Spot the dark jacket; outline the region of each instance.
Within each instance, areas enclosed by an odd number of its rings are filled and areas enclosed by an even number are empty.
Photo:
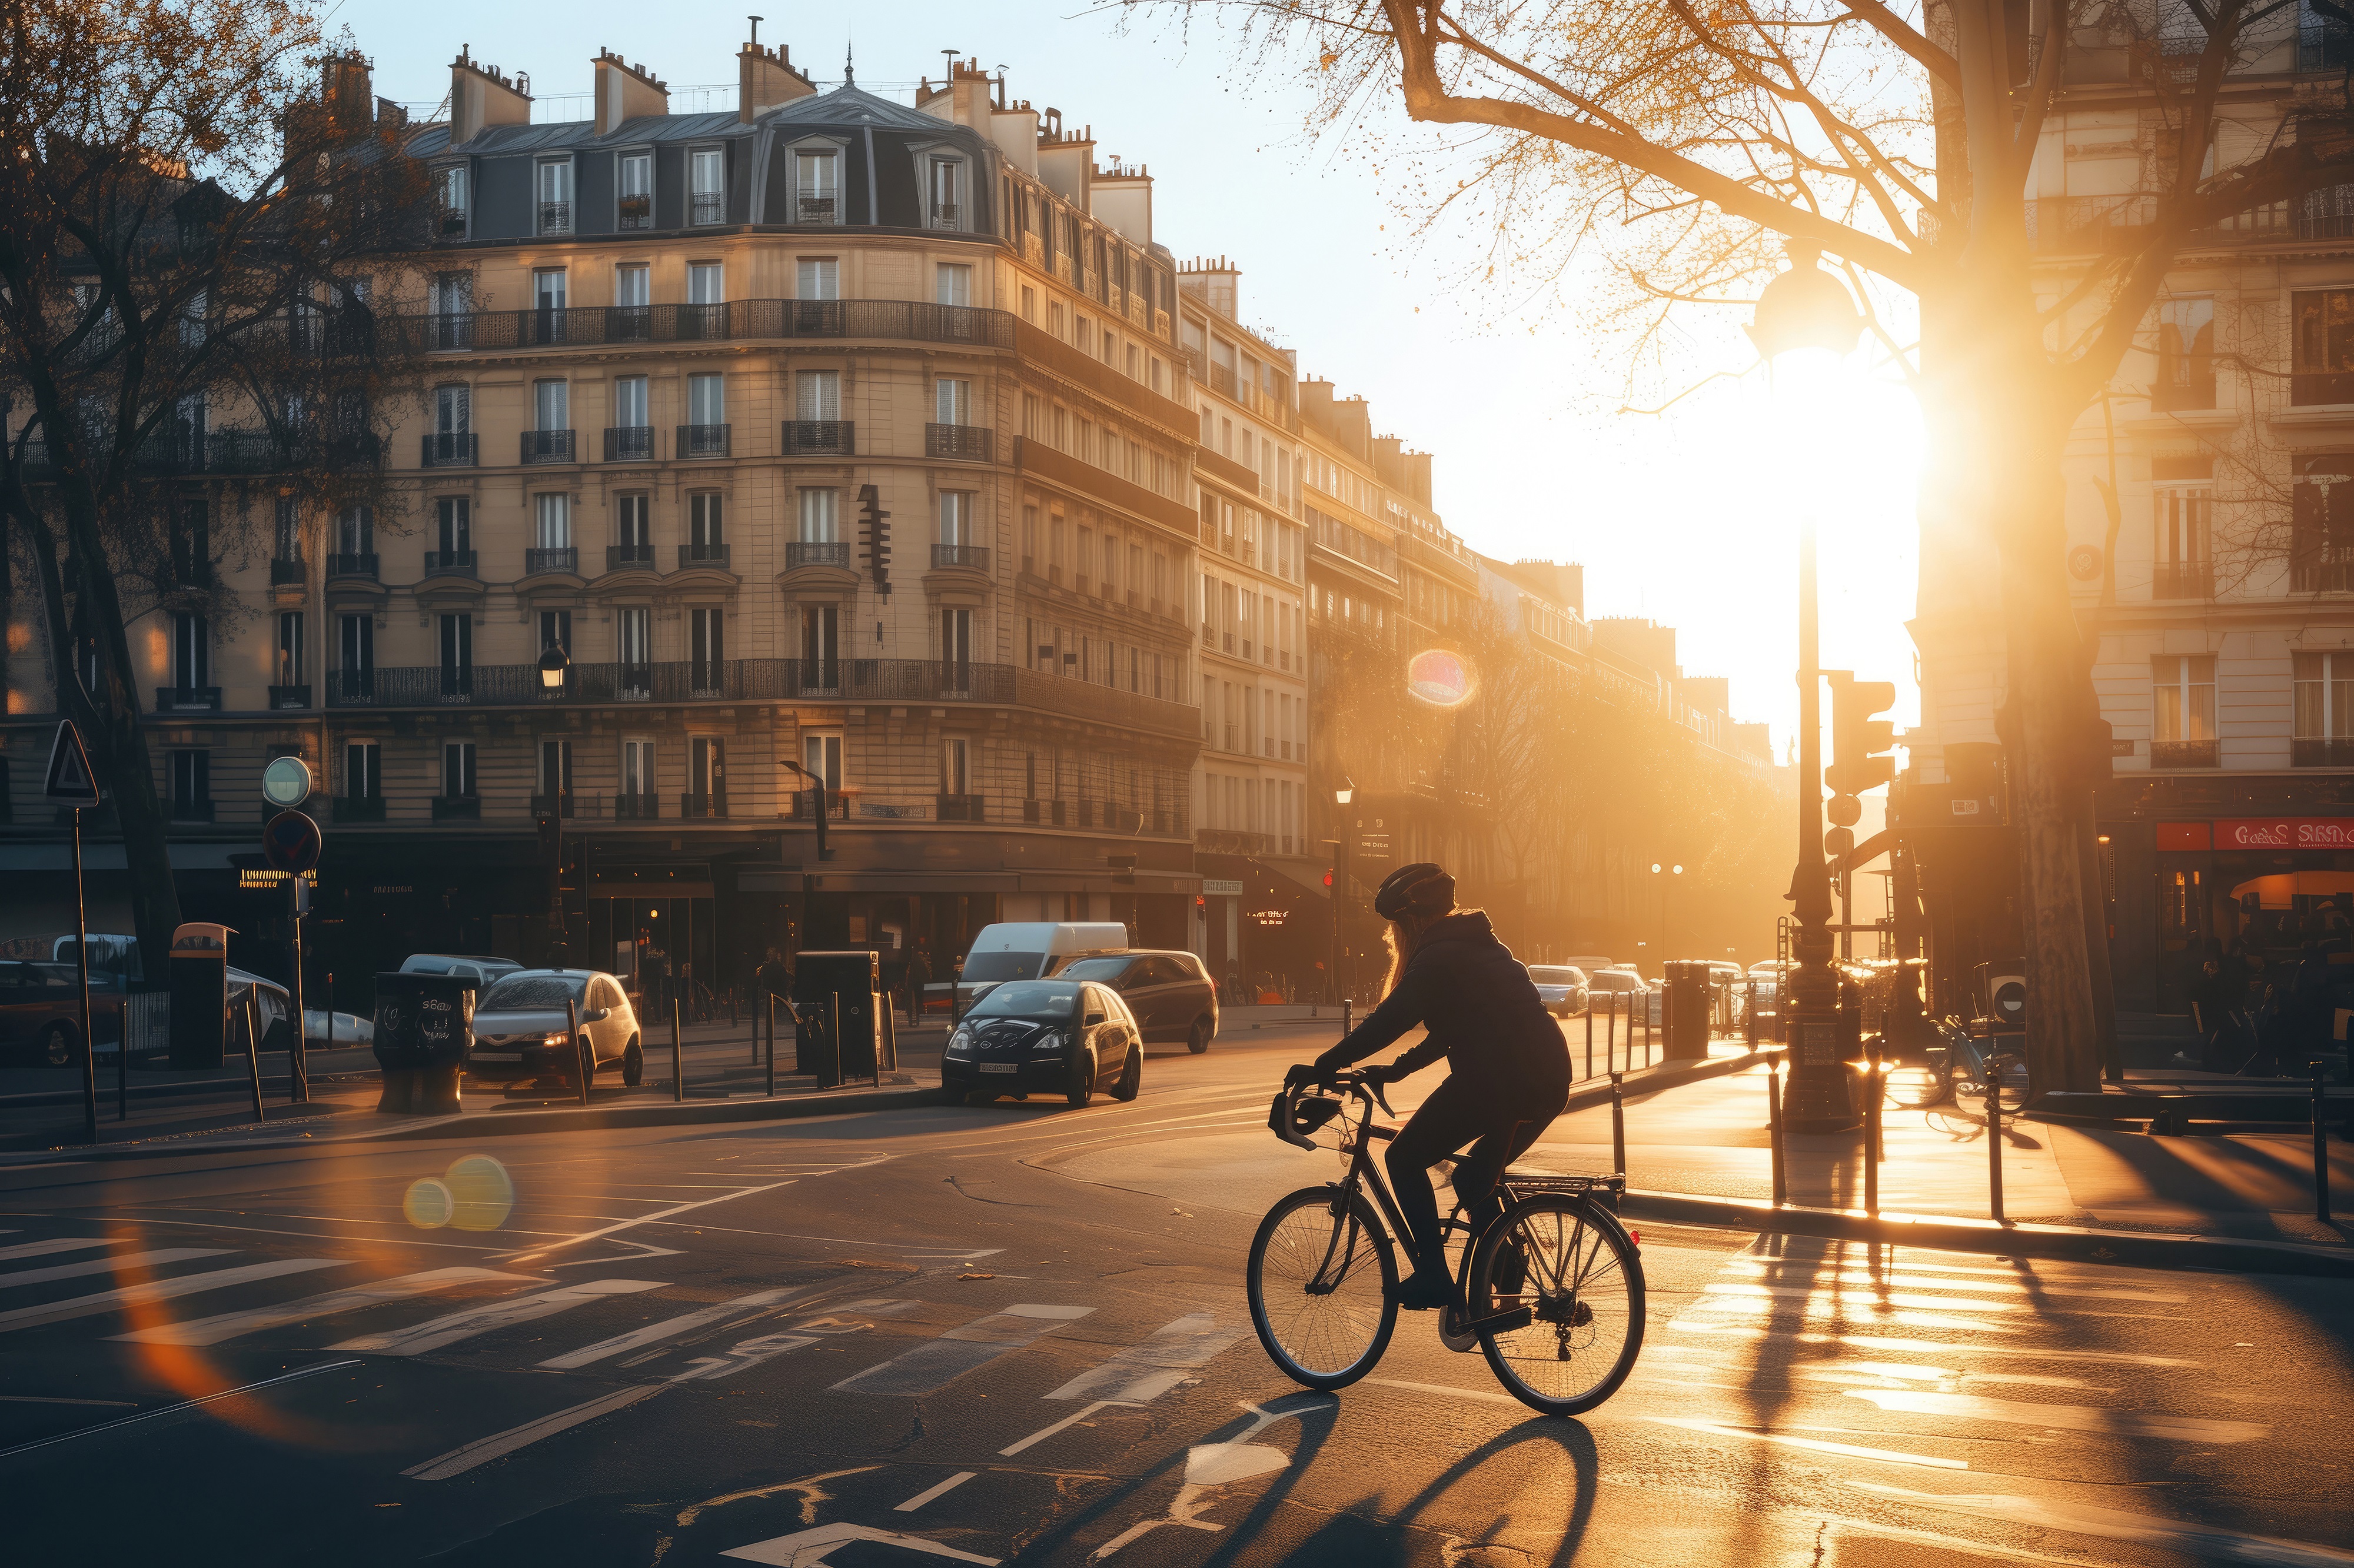
[[[1447,916],[1426,931],[1394,990],[1356,1029],[1317,1060],[1320,1070],[1344,1068],[1384,1049],[1418,1023],[1426,1029],[1426,1039],[1396,1060],[1396,1069],[1410,1073],[1446,1055],[1452,1071],[1474,1085],[1505,1093],[1565,1090],[1571,1073],[1566,1042],[1554,1020],[1549,1015],[1524,968],[1497,938],[1484,912],[1473,911]]]

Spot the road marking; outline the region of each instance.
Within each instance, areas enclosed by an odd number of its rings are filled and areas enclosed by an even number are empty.
[[[908,1512],[917,1510],[968,1480],[974,1478],[978,1472],[963,1471],[956,1474],[895,1507],[894,1511]]]
[[[471,1308],[390,1332],[358,1337],[328,1348],[402,1356],[424,1353],[487,1332],[519,1325],[607,1297],[660,1288],[664,1281],[606,1279],[585,1282],[535,1295]]]
[[[1905,1265],[1885,1272],[1866,1270],[1854,1266],[1835,1269],[1817,1269],[1809,1264],[1798,1270],[1778,1269],[1737,1259],[1731,1266],[1783,1283],[1797,1285],[1814,1279],[1818,1287],[1848,1286],[1893,1287],[1968,1293],[2069,1297],[2162,1303],[2182,1303],[2189,1298],[2181,1294],[2159,1291],[2066,1285],[2038,1280],[2029,1284],[1994,1279],[1934,1277]]]
[[[228,1255],[233,1249],[200,1248],[173,1248],[125,1254],[111,1254],[100,1259],[0,1275],[0,1289],[90,1275],[151,1267],[154,1266],[212,1256]]]
[[[2354,1553],[2330,1547],[2177,1521],[2156,1516],[2090,1505],[2052,1502],[2023,1496],[1999,1494],[1960,1495],[1923,1492],[1887,1485],[1851,1481],[1847,1485],[1875,1496],[1991,1520],[2137,1542],[2212,1561],[2290,1568],[2330,1568],[2354,1563]]]
[[[1716,1436],[1747,1439],[1801,1449],[1872,1460],[1954,1470],[1967,1470],[1967,1462],[1915,1454],[1854,1446],[1699,1420],[1650,1416],[1644,1418],[1651,1423]]]
[[[1273,1422],[1338,1405],[1332,1395],[1284,1395],[1302,1401],[1279,1409],[1248,1404],[1242,1407],[1257,1418],[1238,1436],[1225,1442],[1194,1446],[1188,1449],[1184,1479],[1164,1517],[1139,1521],[1090,1553],[1089,1563],[1106,1559],[1159,1526],[1172,1523],[1208,1532],[1221,1531],[1226,1527],[1197,1517],[1218,1500],[1216,1489],[1278,1470],[1291,1463],[1295,1456],[1250,1441]]]
[[[727,1377],[749,1369],[783,1353],[818,1342],[818,1335],[776,1333],[737,1342],[723,1355],[695,1358],[686,1369],[672,1375],[666,1382],[709,1381]]]
[[[110,1238],[54,1238],[48,1240],[22,1244],[0,1248],[0,1260],[10,1260],[110,1245]]]
[[[315,1375],[326,1372],[363,1364],[355,1359],[323,1363],[138,1414],[0,1450],[0,1459],[197,1410],[212,1403]]]
[[[1219,1330],[1212,1314],[1198,1311],[1166,1324],[1145,1340],[1122,1351],[1102,1364],[1081,1373],[1044,1397],[1064,1401],[1097,1396],[1110,1402],[1140,1403],[1150,1401],[1180,1383],[1242,1337],[1242,1329]]]
[[[1884,1411],[1935,1414],[2127,1436],[2165,1438],[2189,1442],[2234,1444],[2260,1439],[2269,1434],[2269,1425],[2199,1417],[2105,1409],[2092,1406],[2002,1400],[1980,1395],[1908,1390],[1850,1390],[1843,1391],[1845,1397],[1871,1402]]]
[[[914,1396],[928,1394],[1008,1352],[1029,1345],[1054,1327],[1093,1313],[1093,1308],[1021,1303],[975,1319],[916,1346],[894,1359],[868,1368],[832,1386],[836,1391],[884,1395]]]
[[[293,1301],[148,1328],[111,1338],[121,1341],[192,1346],[212,1345],[243,1334],[400,1300],[463,1285],[491,1283],[548,1283],[544,1279],[468,1266],[460,1266],[384,1279],[366,1286],[319,1294]]]
[[[833,1548],[856,1542],[886,1544],[952,1561],[995,1568],[1002,1560],[961,1552],[926,1539],[849,1523],[837,1523],[821,1526],[725,1552],[721,1555],[780,1568],[825,1568],[827,1556]]]
[[[822,1291],[823,1285],[808,1285],[773,1289],[745,1295],[610,1338],[541,1361],[539,1366],[559,1370],[570,1370],[680,1337],[742,1312],[785,1305]]]
[[[624,1388],[493,1436],[482,1438],[402,1471],[405,1477],[424,1481],[437,1481],[451,1478],[546,1438],[662,1393],[664,1384],[650,1384]]]
[[[509,1255],[507,1261],[519,1264],[563,1248],[602,1238],[631,1228],[666,1220],[674,1215],[794,1184],[794,1178],[758,1186],[743,1188],[712,1198],[687,1202],[648,1214],[617,1222],[595,1230],[579,1233],[544,1245]]]
[[[51,1303],[0,1312],[0,1332],[114,1310],[126,1307],[292,1274],[347,1264],[353,1260],[332,1258],[296,1258],[276,1260],[132,1286]]]
[[[1702,1305],[1711,1305],[1707,1298],[1733,1298],[1744,1301],[1783,1300],[1824,1300],[1842,1306],[1914,1308],[1925,1309],[1994,1312],[2011,1312],[2024,1309],[2028,1303],[1918,1294],[1876,1291],[1865,1298],[1835,1290],[1818,1290],[1805,1287],[1767,1286],[1738,1281],[1712,1280],[1702,1286]]]
[[[1075,1413],[1000,1450],[1001,1457],[1013,1457],[1083,1420],[1099,1409],[1116,1405],[1128,1406],[1133,1402],[1116,1400],[1102,1400],[1091,1403]]]
[[[1517,1398],[1500,1392],[1371,1377],[1363,1380],[1369,1384],[1504,1405],[1515,1408],[1525,1408]]]

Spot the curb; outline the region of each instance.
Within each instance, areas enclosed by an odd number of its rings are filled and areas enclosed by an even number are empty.
[[[1709,1197],[1629,1189],[1619,1206],[1621,1216],[1672,1224],[1857,1241],[1942,1250],[2171,1269],[2188,1268],[2328,1277],[2354,1277],[2354,1251],[2299,1244],[2029,1224],[1998,1224],[1990,1220],[1883,1213],[1875,1218],[1859,1211],[1819,1209],[1743,1199]]]
[[[1630,1098],[1636,1095],[1655,1093],[1720,1076],[1733,1075],[1766,1062],[1770,1053],[1763,1049],[1735,1056],[1708,1058],[1686,1062],[1664,1063],[1628,1072],[1620,1086],[1621,1095]],[[1609,1106],[1612,1088],[1606,1075],[1598,1075],[1572,1090],[1562,1115]]]

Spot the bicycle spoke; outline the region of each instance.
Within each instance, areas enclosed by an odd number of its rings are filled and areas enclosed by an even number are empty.
[[[1312,1198],[1280,1211],[1273,1217],[1256,1262],[1252,1287],[1268,1351],[1289,1370],[1317,1377],[1335,1377],[1363,1362],[1384,1333],[1387,1307],[1382,1258],[1375,1237],[1352,1208],[1335,1215],[1329,1202]]]
[[[1581,1202],[1567,1197],[1553,1202],[1539,1199],[1522,1210],[1487,1249],[1486,1281],[1493,1281],[1505,1248],[1518,1248],[1527,1266],[1519,1293],[1496,1293],[1493,1305],[1515,1304],[1529,1308],[1532,1319],[1527,1326],[1490,1336],[1486,1347],[1492,1370],[1516,1394],[1539,1408],[1585,1407],[1614,1391],[1640,1340],[1641,1284],[1638,1266],[1624,1252],[1616,1228],[1591,1219]]]

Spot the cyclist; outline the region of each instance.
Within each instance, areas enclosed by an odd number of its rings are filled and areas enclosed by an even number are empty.
[[[1470,1157],[1457,1163],[1452,1184],[1477,1224],[1491,1219],[1498,1180],[1564,1107],[1571,1078],[1567,1044],[1524,969],[1497,938],[1484,911],[1454,907],[1455,879],[1434,863],[1416,863],[1390,874],[1376,891],[1374,911],[1391,923],[1386,938],[1392,956],[1383,1000],[1355,1030],[1310,1065],[1289,1068],[1287,1085],[1322,1080],[1384,1048],[1419,1023],[1427,1037],[1392,1063],[1367,1070],[1372,1082],[1393,1083],[1445,1055],[1452,1071],[1416,1111],[1385,1152],[1385,1164],[1421,1266],[1399,1287],[1399,1305],[1415,1310],[1445,1308],[1452,1298],[1429,1169],[1470,1144]]]

